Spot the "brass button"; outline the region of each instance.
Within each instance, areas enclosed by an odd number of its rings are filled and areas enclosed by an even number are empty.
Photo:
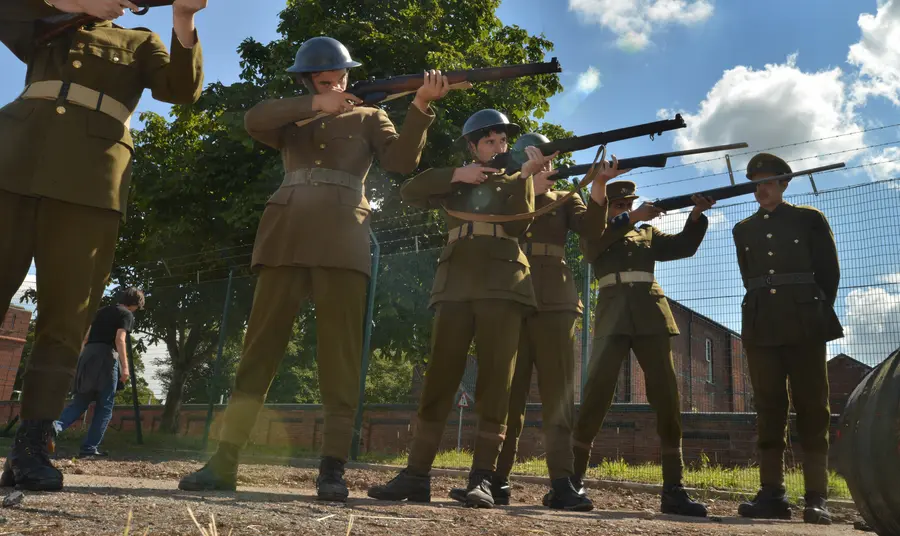
[[[745,251],[749,251],[750,247],[749,249],[749,246],[746,246],[745,249]]]
[[[61,115],[65,114],[67,110],[66,109],[64,106],[58,106],[56,109],[57,114]]]
[[[473,239],[474,237],[474,235],[468,235],[467,238],[469,239]]]
[[[321,165],[322,163],[322,161],[320,160],[316,160],[315,163],[317,165]]]
[[[630,288],[631,287],[634,287],[634,283],[629,283]]]
[[[322,143],[324,144],[320,144],[320,149],[324,149],[326,148],[326,144]]]
[[[768,254],[770,256],[774,256],[774,253],[771,251],[769,251]]]
[[[82,42],[80,42],[76,44],[76,48],[79,49],[84,49],[86,45]]]
[[[320,128],[325,130],[326,126],[324,122],[320,124]]]
[[[770,294],[776,294],[777,292],[778,291],[774,288],[773,288],[771,289],[770,290]]]
[[[629,256],[632,256],[633,252],[629,252],[628,251],[627,256],[631,257]]]
[[[500,192],[501,191],[501,187],[499,186],[497,186],[496,189],[496,191]]]
[[[773,235],[770,233],[766,235],[767,237],[767,238],[771,239]]]
[[[770,215],[766,214],[762,217],[765,219],[769,219],[769,216]]]
[[[550,214],[555,216],[557,214],[557,210],[556,212],[555,210],[551,212],[552,213]]]
[[[774,274],[775,272],[775,270],[774,269],[770,269],[769,272],[769,274]]]
[[[526,235],[526,237],[531,238],[533,236],[532,232],[527,232]]]
[[[799,239],[795,239],[794,241],[795,245],[797,243],[799,243]]]
[[[116,55],[112,59],[112,61],[117,63],[120,62],[120,57]]]
[[[348,135],[348,139],[352,139],[353,137],[352,135]]]
[[[76,60],[72,62],[72,64],[75,69],[79,69],[82,67],[82,63],[80,61]]]

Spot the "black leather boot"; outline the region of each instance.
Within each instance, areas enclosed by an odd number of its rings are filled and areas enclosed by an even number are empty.
[[[787,520],[791,518],[791,507],[785,495],[785,489],[782,487],[762,486],[753,500],[739,505],[738,512],[740,516],[748,518],[763,519],[778,519]]]
[[[469,475],[465,504],[469,507],[484,508],[492,508],[495,504],[494,498],[492,492],[492,476],[493,472],[488,470],[472,470]]]
[[[320,460],[319,474],[316,480],[317,497],[321,500],[342,502],[346,502],[349,495],[349,491],[343,477],[344,473],[344,466],[345,462],[336,458],[326,456]]]
[[[371,487],[368,491],[368,496],[375,499],[393,501],[401,501],[405,500],[412,502],[429,503],[431,499],[430,476],[415,473],[407,467],[385,485],[375,486]]]
[[[502,478],[495,475],[491,477],[491,493],[495,505],[509,505],[511,497],[511,487],[508,478]],[[460,488],[452,488],[449,495],[453,499],[465,503],[468,492],[468,489]]]
[[[220,443],[216,452],[201,469],[187,475],[180,480],[178,489],[188,491],[235,491],[238,462],[239,447],[228,443]]]
[[[552,509],[558,509],[570,511],[589,511],[593,509],[593,503],[586,495],[582,486],[578,490],[573,483],[574,477],[563,477],[551,480],[551,490],[543,497],[542,504]],[[578,480],[579,485],[582,483]]]
[[[661,511],[666,514],[669,514],[694,517],[707,517],[707,507],[703,504],[692,500],[682,485],[677,484],[664,486],[661,497]]]
[[[805,506],[803,516],[804,522],[809,524],[832,525],[832,519],[830,513],[827,509],[826,504],[826,499],[822,494],[814,492],[808,492],[805,497]]]
[[[63,474],[53,466],[49,458],[50,453],[55,449],[55,439],[56,433],[51,421],[40,421],[28,420],[22,422],[16,433],[11,451],[6,460],[0,480],[0,487],[15,487],[20,490],[41,491],[57,491],[63,489]]]

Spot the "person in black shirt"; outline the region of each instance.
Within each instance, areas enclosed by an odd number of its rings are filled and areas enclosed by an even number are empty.
[[[117,304],[102,308],[98,311],[86,336],[77,367],[73,391],[75,396],[54,424],[57,433],[62,432],[83,415],[91,403],[95,402],[95,411],[90,427],[81,447],[80,457],[108,455],[98,449],[111,418],[119,382],[125,383],[129,377],[126,337],[132,330],[134,322],[133,313],[144,307],[144,296],[141,290],[130,287],[122,291]]]

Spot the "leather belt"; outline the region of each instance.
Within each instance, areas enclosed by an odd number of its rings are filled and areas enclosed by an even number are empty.
[[[111,97],[103,93],[81,85],[57,80],[36,82],[28,85],[18,98],[25,99],[61,100],[103,113],[119,121],[129,128],[132,112],[128,107]],[[65,108],[61,107],[56,109],[58,113],[65,113]]]
[[[343,171],[324,168],[300,168],[286,173],[282,185],[283,187],[287,186],[304,185],[316,186],[320,184],[328,184],[335,185],[351,189],[359,193],[364,191],[363,180],[357,176]]]
[[[602,288],[619,284],[648,283],[655,283],[655,277],[653,273],[649,272],[614,272],[599,278],[598,283],[599,288]]]
[[[757,289],[788,285],[812,284],[816,283],[815,278],[813,273],[790,273],[786,274],[775,274],[750,278],[747,283],[747,289],[748,291]]]
[[[484,222],[467,222],[466,224],[452,229],[448,232],[448,244],[452,243],[463,238],[477,236],[487,236],[506,239],[518,242],[517,238],[507,235],[502,226],[503,225]]]
[[[548,256],[564,258],[565,256],[565,248],[559,245],[546,243],[533,243],[529,242],[529,243],[522,244],[522,248],[525,254],[529,256]]]

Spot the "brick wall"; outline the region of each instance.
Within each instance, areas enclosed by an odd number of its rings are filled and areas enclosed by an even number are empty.
[[[831,412],[837,414],[842,413],[852,392],[856,387],[873,368],[844,354],[840,354],[828,361],[827,367],[830,391],[830,404]]]
[[[725,466],[742,466],[755,461],[756,416],[749,413],[684,413],[683,417],[685,458],[689,463],[698,460],[702,452],[714,463]],[[599,463],[603,458],[622,459],[630,463],[658,462],[659,452],[655,415],[646,404],[614,404],[594,444],[591,463]],[[321,448],[323,420],[321,405],[306,405],[275,404],[265,406],[251,435],[251,441],[258,444],[287,445],[315,450]],[[415,430],[415,405],[369,405],[364,416],[361,452],[399,453],[407,451]],[[544,440],[540,428],[541,422],[540,405],[529,405],[519,447],[519,458],[541,457],[544,452]],[[188,404],[183,407],[179,423],[179,434],[202,435],[207,410],[205,405]],[[458,411],[454,410],[449,413],[441,446],[442,451],[455,449],[457,442]],[[115,409],[110,426],[118,430],[134,430],[134,420],[132,407],[120,406]],[[158,430],[163,407],[158,404],[141,408],[143,431]],[[474,447],[476,416],[471,410],[463,412],[462,447],[469,449]],[[6,421],[18,413],[18,402],[0,402],[0,422]],[[224,407],[216,405],[211,437],[218,434]],[[785,456],[789,463],[802,462],[802,451],[798,448]],[[798,445],[794,422],[791,418],[791,444]],[[837,426],[837,415],[832,421],[832,439]]]
[[[0,400],[11,400],[13,387],[25,344],[31,318],[31,311],[11,305],[0,323]]]

